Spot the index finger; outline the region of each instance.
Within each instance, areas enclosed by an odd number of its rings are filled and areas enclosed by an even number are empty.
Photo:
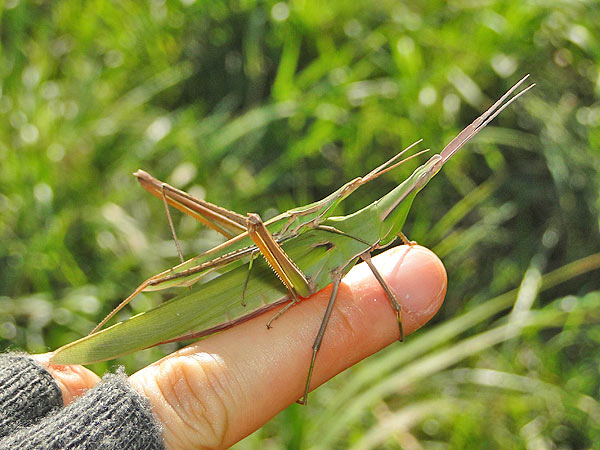
[[[193,344],[134,374],[130,379],[135,388],[149,397],[155,413],[165,426],[164,436],[167,446],[173,448],[227,448],[261,426],[302,395],[312,351],[312,346],[330,296],[331,286],[293,307],[274,322],[271,330],[264,326],[274,312],[269,312],[221,333]],[[347,368],[398,339],[399,334],[396,316],[383,290],[365,264],[358,264],[343,280],[332,316],[316,361],[311,388],[318,386]],[[404,333],[408,335],[426,323],[439,310],[445,294],[447,281],[445,270],[441,262],[431,251],[419,246],[401,246],[373,258],[373,262],[391,287],[402,306]]]

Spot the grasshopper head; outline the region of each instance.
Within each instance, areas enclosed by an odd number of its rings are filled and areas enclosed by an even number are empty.
[[[417,192],[422,189],[433,176],[438,173],[445,161],[440,154],[436,154],[431,157],[425,164],[420,167],[416,169],[415,173],[416,177],[416,180],[413,187],[412,186],[411,192]]]
[[[444,164],[444,160],[440,154],[436,154],[429,159],[426,163],[416,169],[408,179],[385,196],[380,199],[378,206],[380,209],[380,218],[384,224],[382,228],[381,240],[383,243],[395,238],[395,235],[401,230],[413,200],[415,196],[441,168]]]

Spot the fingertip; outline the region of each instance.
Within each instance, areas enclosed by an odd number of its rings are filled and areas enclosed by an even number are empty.
[[[387,266],[385,258],[389,260],[395,260],[395,264],[390,264],[389,278],[393,288],[402,295],[400,302],[407,317],[409,332],[414,331],[427,323],[437,312],[443,303],[447,288],[447,274],[443,264],[436,254],[427,248],[417,245],[397,247],[383,256],[384,260],[382,265]],[[375,264],[382,264],[376,260]]]
[[[32,358],[49,372],[61,390],[64,404],[66,406],[86,391],[92,388],[100,381],[100,377],[90,370],[80,365],[56,365],[50,364],[50,353],[33,355]]]
[[[404,335],[408,335],[424,325],[434,316],[441,306],[444,300],[447,287],[447,275],[442,262],[430,249],[417,245],[403,245],[389,250],[373,258],[373,263],[391,288],[402,308],[402,319]],[[380,285],[366,264],[359,264],[353,269],[344,280],[353,292],[355,301],[361,304],[366,314],[377,316],[378,320],[397,328],[389,301]]]

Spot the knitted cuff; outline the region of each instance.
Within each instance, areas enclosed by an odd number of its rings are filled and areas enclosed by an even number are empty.
[[[58,409],[32,425],[15,431],[11,426],[6,436],[0,440],[0,449],[106,449],[164,449],[160,428],[153,418],[149,401],[130,386],[122,370],[117,374],[104,375],[102,382],[66,407]],[[24,410],[36,409],[36,404],[47,402],[42,398],[27,394],[27,398],[31,405]],[[22,392],[13,390],[13,397],[2,394],[10,403],[24,403],[24,401],[13,401],[14,396],[22,395]],[[56,395],[62,405],[62,396],[55,383]],[[29,379],[31,375],[25,374],[25,378]],[[36,387],[37,383],[29,382]],[[2,402],[0,408],[4,412]]]
[[[13,353],[0,355],[0,438],[14,431],[18,428],[31,425],[63,405],[62,393],[50,374],[42,367],[26,355]]]

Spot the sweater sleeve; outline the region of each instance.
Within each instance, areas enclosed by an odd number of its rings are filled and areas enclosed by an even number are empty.
[[[5,354],[0,356],[0,438],[19,428],[31,425],[50,413],[59,409],[63,404],[61,391],[48,372],[25,354]]]
[[[60,390],[48,372],[28,357],[19,355],[0,355],[0,425],[4,436],[0,441],[0,449],[124,449],[164,449],[160,427],[153,417],[148,399],[136,392],[128,383],[124,373],[105,375],[99,384],[66,407],[62,407],[62,396]]]

